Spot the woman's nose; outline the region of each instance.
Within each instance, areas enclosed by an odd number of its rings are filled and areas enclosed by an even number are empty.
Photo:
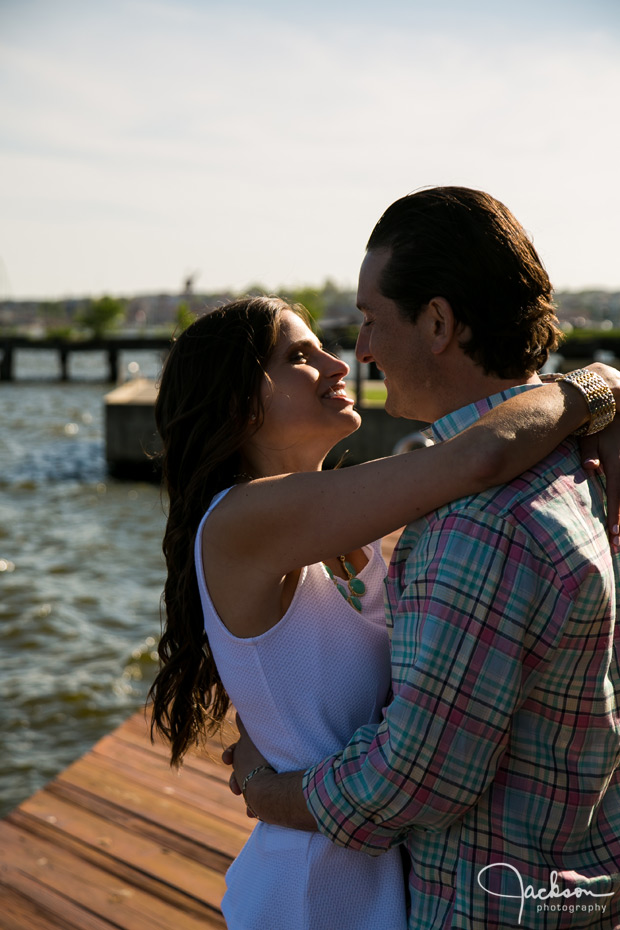
[[[330,352],[326,352],[327,360],[327,365],[330,376],[339,375],[344,378],[350,371],[350,366],[340,357]]]

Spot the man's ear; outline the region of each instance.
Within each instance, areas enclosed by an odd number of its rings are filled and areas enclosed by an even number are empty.
[[[444,297],[434,297],[427,305],[428,318],[431,332],[431,351],[437,355],[442,354],[451,345],[457,334],[459,327],[449,302]]]

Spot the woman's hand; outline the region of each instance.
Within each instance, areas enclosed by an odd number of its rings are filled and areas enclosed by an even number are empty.
[[[602,431],[594,435],[584,437],[580,441],[582,463],[585,469],[595,473],[605,473],[606,481],[608,527],[612,543],[615,548],[620,547],[620,418],[617,414],[613,422]]]
[[[617,369],[600,362],[593,362],[585,367],[598,375],[605,381],[612,392],[617,405],[620,410],[620,371]]]
[[[225,749],[222,754],[222,760],[225,764],[233,766],[233,772],[229,779],[229,786],[232,793],[238,796],[242,794],[241,786],[247,775],[260,765],[270,766],[268,762],[254,745],[247,733],[239,716],[236,715],[236,724],[239,731],[239,740]],[[256,817],[253,811],[246,806],[248,817]]]
[[[233,766],[234,760],[234,754],[237,744],[238,743],[233,743],[225,748],[222,753],[222,762],[226,765]],[[237,781],[233,770],[229,778],[229,787],[232,793],[237,796],[241,795],[241,789]]]
[[[580,440],[582,463],[585,469],[597,473],[605,473],[606,480],[608,527],[614,547],[620,547],[620,416],[617,411],[614,421],[604,430],[591,436],[587,436]],[[620,410],[620,371],[602,363],[595,362],[586,366],[604,379],[614,395],[618,409]]]

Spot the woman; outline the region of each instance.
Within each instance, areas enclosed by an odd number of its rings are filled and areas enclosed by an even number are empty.
[[[159,647],[163,666],[153,686],[153,723],[171,742],[173,764],[179,764],[188,746],[205,731],[219,726],[231,699],[254,742],[277,770],[300,769],[339,749],[359,725],[379,721],[390,683],[389,646],[383,618],[382,581],[385,569],[376,539],[446,502],[509,480],[547,454],[560,440],[587,420],[586,404],[578,392],[562,385],[549,385],[510,400],[450,442],[348,469],[321,472],[322,461],[335,443],[358,428],[361,421],[343,382],[349,367],[322,348],[301,314],[275,297],[240,300],[197,320],[175,343],[165,366],[156,411],[170,508],[164,543],[168,572],[164,595],[168,621]],[[406,927],[404,887],[398,849],[376,859],[331,845],[321,834],[280,829],[260,822],[227,875],[228,890],[221,905],[230,928],[362,930]],[[517,427],[524,434],[521,443],[509,438]]]

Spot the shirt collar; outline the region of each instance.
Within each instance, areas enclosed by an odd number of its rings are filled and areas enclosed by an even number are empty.
[[[509,398],[518,394],[534,388],[540,387],[542,383],[530,383],[513,387],[497,393],[472,404],[467,405],[440,418],[428,428],[428,432],[437,443],[451,438],[469,427],[487,412]]]

